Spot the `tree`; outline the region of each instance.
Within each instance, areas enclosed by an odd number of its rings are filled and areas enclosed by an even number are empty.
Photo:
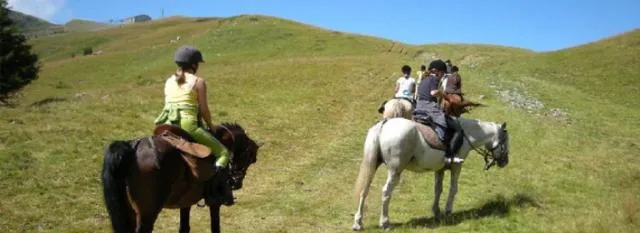
[[[26,43],[26,39],[24,35],[18,33],[17,29],[14,22],[9,17],[10,10],[8,9],[6,0],[0,0],[0,102],[6,103],[7,99],[32,81],[37,79],[40,68],[38,62],[38,55],[31,53],[31,46]]]

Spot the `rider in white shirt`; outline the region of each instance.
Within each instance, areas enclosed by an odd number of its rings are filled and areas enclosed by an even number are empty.
[[[415,78],[411,77],[411,67],[405,64],[402,68],[403,76],[399,78],[396,82],[395,94],[394,98],[403,98],[408,100],[413,103],[416,101],[414,101],[414,97],[416,86],[416,82]]]
[[[411,77],[411,67],[405,64],[402,68],[403,76],[399,78],[396,82],[394,98],[400,98],[405,99],[411,103],[415,108],[415,98],[416,82],[415,78]],[[378,112],[382,114],[384,109],[384,105],[386,104],[388,100],[385,100],[378,109]]]

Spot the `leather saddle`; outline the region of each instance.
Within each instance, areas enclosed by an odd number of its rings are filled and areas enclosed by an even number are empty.
[[[430,122],[431,121],[427,118],[428,119],[421,118],[414,116],[414,120],[416,124],[416,128],[421,135],[422,135],[423,139],[431,148],[444,151],[444,145],[440,139],[438,137],[435,131],[429,126]]]
[[[160,138],[181,152],[181,157],[186,164],[191,169],[191,173],[197,181],[205,181],[209,179],[214,175],[215,169],[214,161],[215,157],[211,155],[211,150],[206,146],[195,142],[191,136],[185,131],[179,127],[167,124],[159,124],[154,130],[154,135]]]

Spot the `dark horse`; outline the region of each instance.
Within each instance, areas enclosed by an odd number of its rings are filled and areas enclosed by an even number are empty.
[[[230,189],[236,190],[241,188],[247,171],[250,165],[256,162],[257,152],[260,146],[247,136],[244,130],[239,125],[226,123],[211,132],[233,153],[230,161],[229,168],[203,177],[196,177],[188,164],[182,158],[184,154],[158,135],[167,130],[189,141],[193,141],[191,137],[178,127],[167,125],[158,125],[154,131],[154,135],[134,140],[112,142],[105,151],[102,173],[102,179],[105,202],[110,216],[113,229],[115,233],[128,232],[152,232],[155,220],[163,208],[180,209],[181,220],[180,225],[180,232],[190,232],[189,215],[191,206],[204,197],[210,210],[212,232],[220,232],[220,224],[219,215],[221,205],[231,205],[235,202]],[[213,166],[214,160],[213,156],[205,157],[206,163],[198,163]]]

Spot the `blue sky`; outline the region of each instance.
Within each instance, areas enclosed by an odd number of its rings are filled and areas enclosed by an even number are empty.
[[[606,1],[584,0],[531,0],[527,1],[489,0],[422,1],[398,0],[329,0],[315,1],[293,0],[228,0],[224,1],[214,0],[9,0],[10,5],[16,10],[38,16],[56,23],[64,23],[74,18],[87,19],[106,22],[110,19],[118,19],[138,14],[147,14],[154,18],[159,18],[163,8],[166,16],[178,15],[193,16],[216,16],[223,17],[241,14],[259,14],[280,17],[335,30],[350,32],[386,38],[412,44],[447,43],[474,43],[503,45],[525,48],[537,51],[550,51],[579,45],[635,29],[640,28],[640,0],[614,0]]]

